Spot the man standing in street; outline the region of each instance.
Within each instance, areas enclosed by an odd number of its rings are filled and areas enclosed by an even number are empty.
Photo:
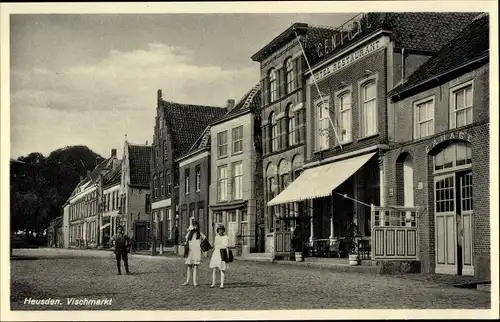
[[[126,272],[127,276],[131,274],[129,270],[128,263],[128,250],[130,246],[130,240],[128,236],[123,233],[123,227],[120,226],[118,229],[118,233],[111,238],[111,242],[113,243],[115,248],[114,253],[115,253],[118,271],[118,275],[121,275],[121,260],[123,259]]]

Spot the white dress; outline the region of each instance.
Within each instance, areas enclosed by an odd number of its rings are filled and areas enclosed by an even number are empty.
[[[185,264],[190,265],[199,265],[201,261],[201,243],[202,239],[206,238],[204,234],[200,232],[200,239],[196,239],[196,234],[193,235],[191,240],[189,241],[188,241],[189,233],[190,232],[187,232],[185,240],[190,243],[189,244],[189,251],[188,255],[185,260]]]
[[[229,266],[229,264],[225,262],[223,262],[221,258],[221,254],[220,250],[222,249],[226,249],[227,248],[229,244],[228,237],[227,235],[219,236],[221,235],[216,235],[214,243],[214,249],[209,265],[210,268],[218,268],[221,270],[227,270]]]

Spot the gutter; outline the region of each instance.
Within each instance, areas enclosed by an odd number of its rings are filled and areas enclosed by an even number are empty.
[[[475,63],[479,62],[488,57],[489,57],[489,48],[483,55],[473,60],[463,64],[459,66],[432,77],[424,80],[414,85],[402,90],[396,91],[397,88],[389,92],[388,95],[390,97],[398,96],[413,89],[421,86],[434,80],[438,80],[438,79],[447,75],[453,72],[457,71]]]

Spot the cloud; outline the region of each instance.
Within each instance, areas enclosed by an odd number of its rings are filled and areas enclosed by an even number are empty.
[[[258,68],[226,69],[217,66],[201,66],[197,65],[192,51],[159,43],[152,43],[147,48],[126,52],[112,49],[105,58],[93,65],[81,65],[58,71],[39,68],[31,70],[15,70],[12,74],[11,104],[14,109],[29,105],[48,109],[77,111],[104,110],[153,109],[155,102],[156,90],[161,88],[166,98],[173,101],[209,105],[221,105],[229,96],[242,95],[258,81]]]
[[[131,142],[143,143],[147,140],[151,141],[156,110],[156,90],[162,89],[164,99],[184,103],[221,106],[229,98],[240,99],[259,79],[259,68],[225,69],[219,66],[201,66],[196,62],[192,51],[159,43],[152,43],[145,48],[132,51],[111,50],[108,54],[95,64],[74,66],[65,70],[53,70],[48,67],[27,70],[11,69],[11,152],[14,157],[36,151],[47,154],[56,149],[68,145],[83,144],[106,156],[111,148],[122,148],[125,132]]]

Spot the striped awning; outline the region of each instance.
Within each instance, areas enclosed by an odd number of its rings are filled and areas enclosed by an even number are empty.
[[[354,174],[358,170],[376,154],[376,152],[363,155],[308,169],[307,169],[281,193],[266,204],[269,206],[323,197],[331,195],[333,190]]]

